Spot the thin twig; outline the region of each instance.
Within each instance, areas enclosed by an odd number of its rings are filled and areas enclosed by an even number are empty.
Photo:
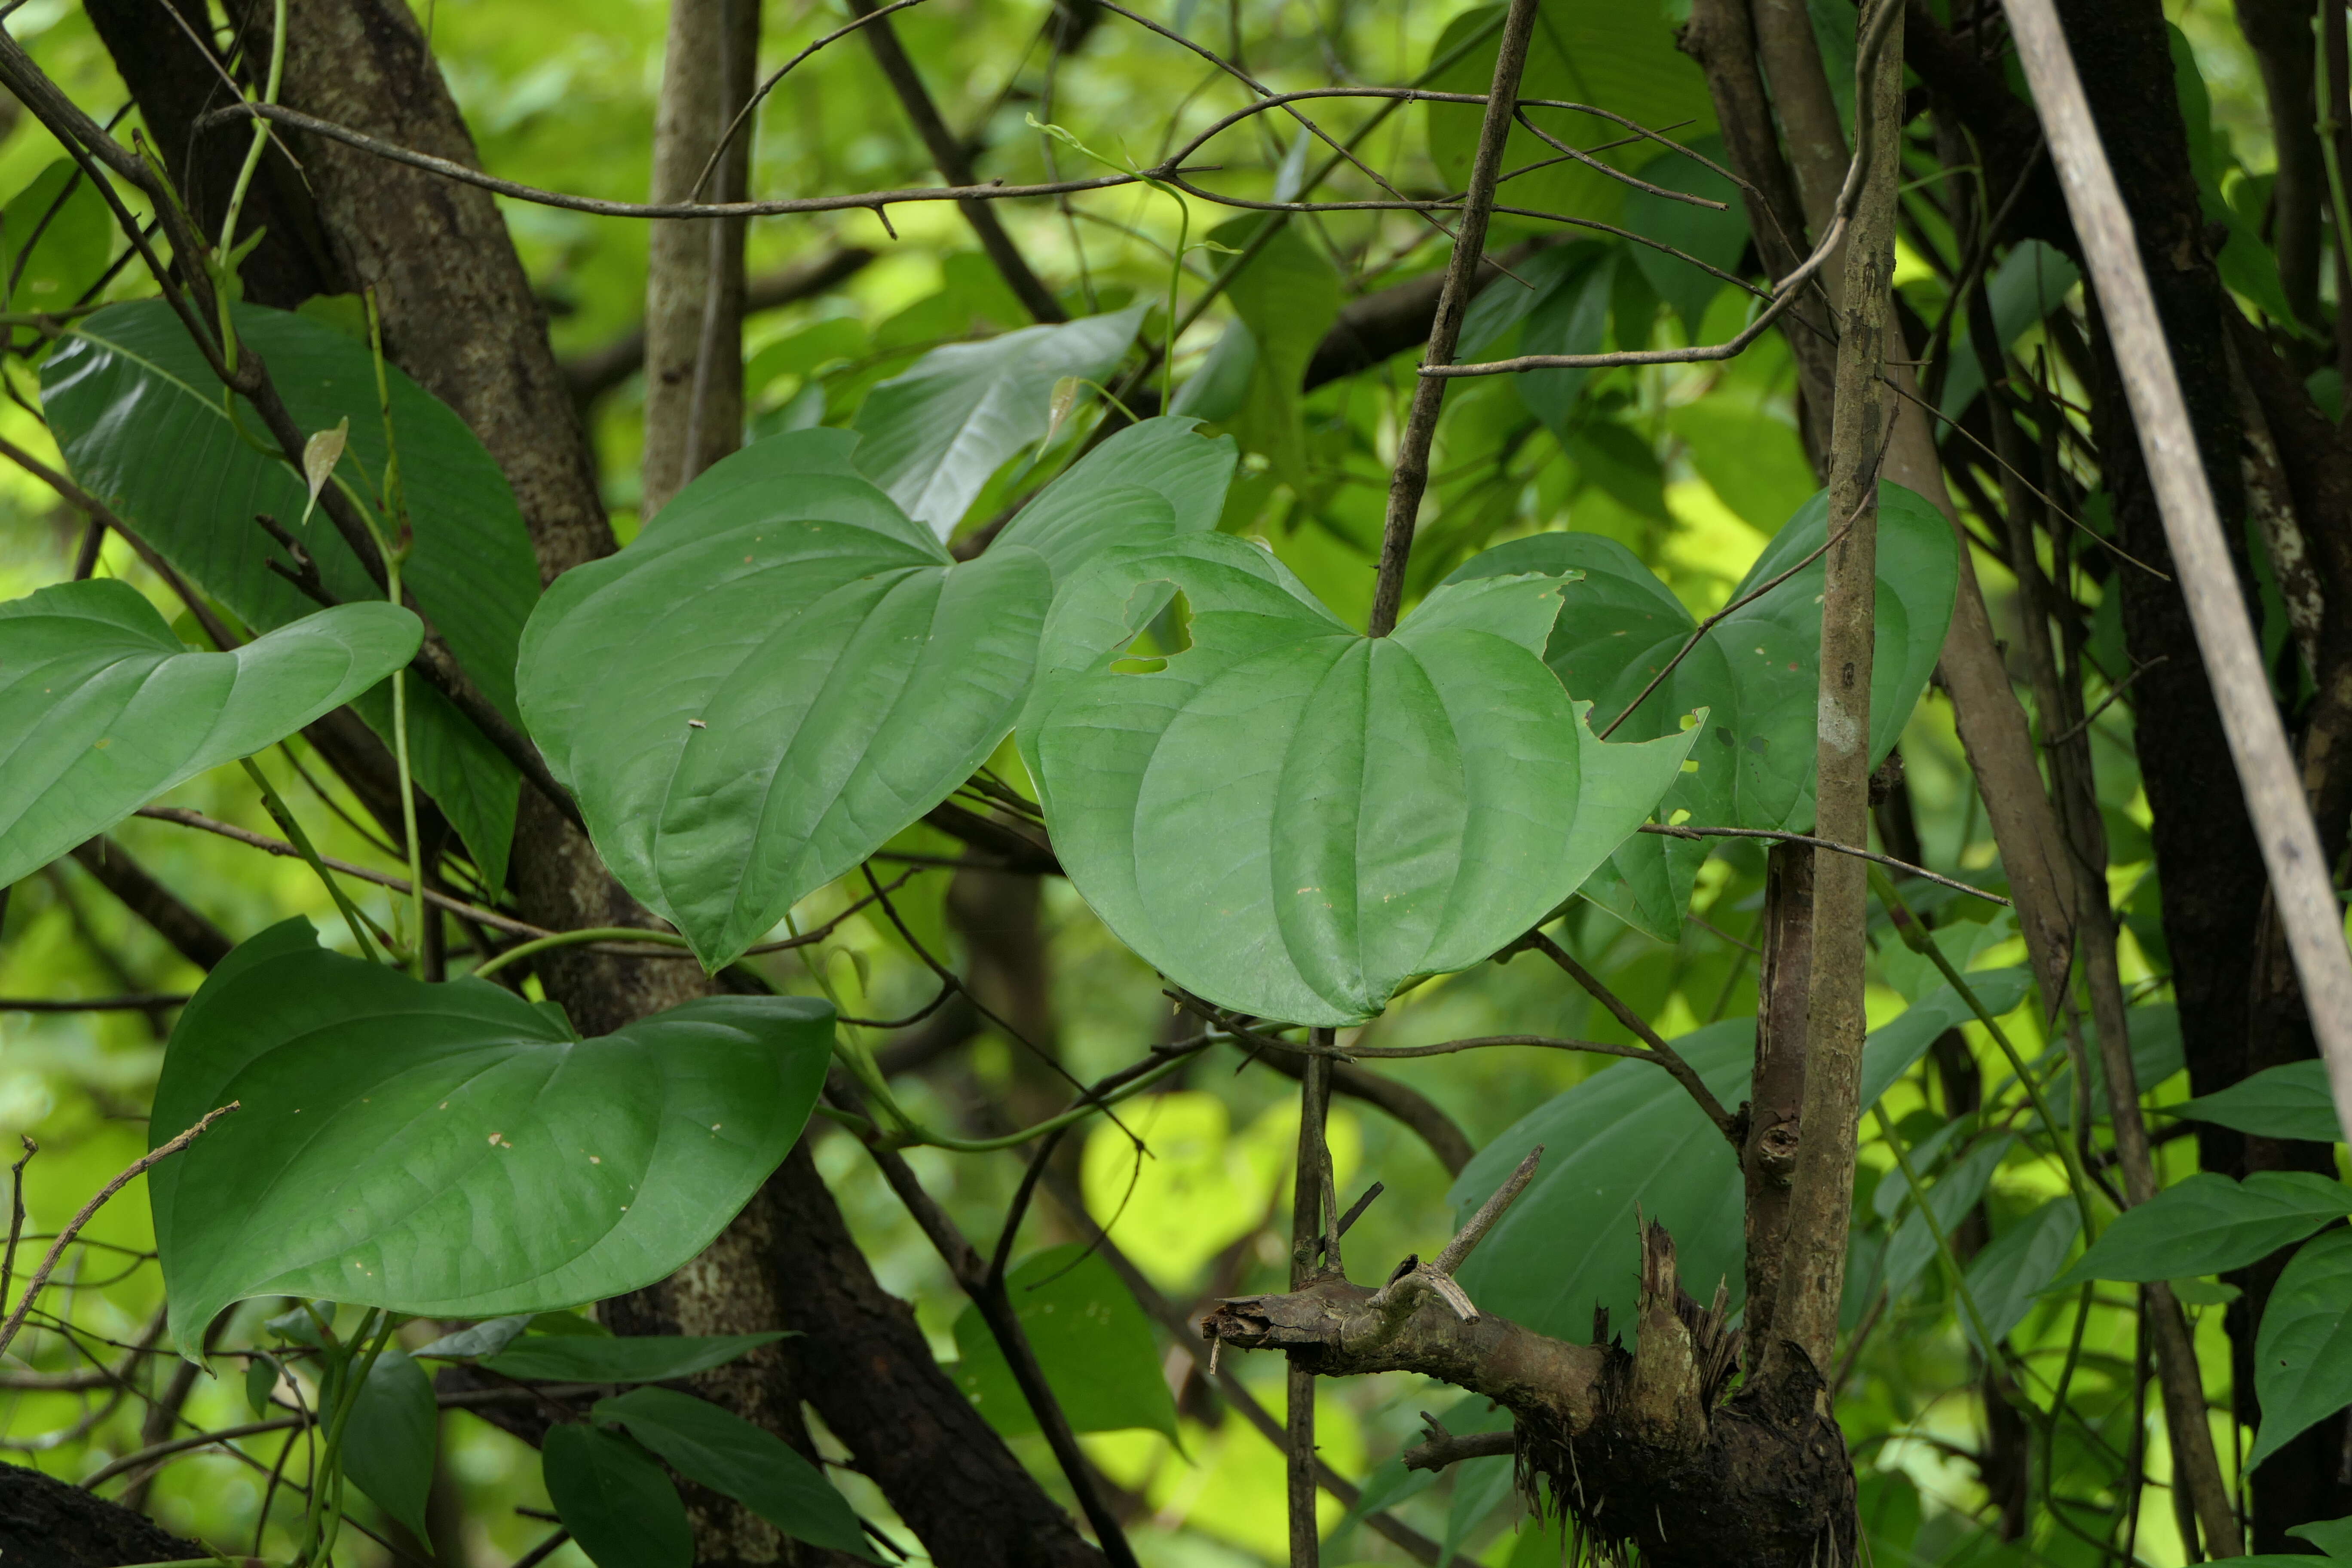
[[[2144,673],[2168,661],[2169,656],[2160,654],[2144,662],[2137,663],[2128,675],[2112,688],[2105,697],[2078,721],[2045,742],[2045,748],[2053,749],[2084,732],[2135,684]]]
[[[1439,1272],[1454,1275],[1533,1179],[1544,1152],[1544,1145],[1535,1145],[1506,1181],[1456,1233],[1432,1265]]]
[[[1416,383],[1393,467],[1368,630],[1374,638],[1386,637],[1394,627],[1402,600],[1406,574],[1429,474],[1429,459],[1445,390],[1444,382],[1426,375],[1427,370],[1453,363],[1485,246],[1520,81],[1536,18],[1537,0],[1510,0],[1458,230],[1444,272],[1423,363],[1424,378]]]
[[[26,1167],[38,1152],[38,1146],[29,1135],[19,1133],[24,1153],[11,1168],[11,1212],[5,1254],[0,1254],[0,1306],[5,1306],[26,1214],[23,1193],[23,1177]]]
[[[1821,559],[1844,537],[1853,525],[1856,518],[1851,515],[1836,530],[1827,532],[1822,544],[1782,572],[1699,622],[1680,648],[1653,676],[1637,695],[1595,738],[1605,742],[1654,694],[1711,630],[1731,616],[1755,604]]]
[[[131,1163],[89,1199],[58,1235],[28,1282],[17,1307],[0,1328],[0,1353],[4,1353],[21,1327],[26,1317],[60,1258],[84,1226],[122,1187],[157,1163],[186,1148],[219,1118],[240,1109],[240,1101],[232,1101],[205,1114],[198,1122]]]
[[[1802,844],[1818,849],[1865,859],[2002,907],[2014,908],[2012,900],[1887,855],[1812,836],[1775,830],[1719,826],[1699,826],[1652,823],[1643,825],[1638,831],[1654,835],[1691,839],[1731,837]]]
[[[893,3],[859,16],[806,46],[762,81],[728,124],[688,193],[690,199],[698,198],[730,143],[751,116],[787,75],[814,55],[864,26],[920,3],[924,0],[893,0]]]
[[[1679,1081],[1719,1131],[1738,1148],[1739,1140],[1734,1118],[1727,1112],[1694,1068],[1649,1024],[1540,929],[1529,931],[1517,945],[1548,957],[1648,1047],[1652,1057]]]

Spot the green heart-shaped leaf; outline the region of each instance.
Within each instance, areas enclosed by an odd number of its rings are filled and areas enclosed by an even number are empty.
[[[851,465],[854,436],[818,429],[769,438],[722,461],[678,494],[626,552],[568,573],[545,595],[523,638],[520,679],[523,711],[553,771],[576,793],[599,850],[623,883],[686,933],[707,965],[720,967],[766,933],[797,901],[853,868],[965,781],[1003,739],[1025,697],[1053,584],[1112,540],[1158,540],[1213,526],[1234,461],[1232,444],[1192,436],[1190,421],[1166,418],[1124,430],[1045,489],[979,559],[961,563]]]
[[[75,479],[132,524],[176,568],[257,631],[313,616],[317,605],[267,564],[284,556],[254,521],[263,512],[297,530],[307,510],[305,475],[266,444],[259,413],[240,400],[233,421],[217,381],[173,310],[159,299],[113,305],[77,323],[42,365],[42,405]],[[415,531],[403,581],[485,698],[515,720],[512,680],[517,639],[540,590],[538,566],[520,512],[502,472],[462,417],[390,365],[385,371],[403,486]],[[373,360],[366,344],[310,316],[239,304],[233,312],[238,336],[267,359],[298,426],[313,435],[350,421],[340,473],[364,497],[389,457]],[[416,780],[457,827],[490,887],[503,885],[520,774],[442,695],[419,681],[408,689],[410,752]],[[322,512],[298,530],[331,595],[352,605],[383,594]],[[362,717],[389,739],[389,692],[362,700]]]
[[[727,997],[697,1001],[585,1041],[522,997],[471,978],[437,985],[320,950],[309,922],[295,919],[239,945],[190,1001],[169,1043],[151,1118],[159,1142],[233,1100],[243,1107],[149,1176],[157,1242],[178,1342],[192,1347],[220,1307],[256,1294],[310,1296],[436,1317],[476,1317],[546,1310],[608,1297],[660,1279],[700,1251],[781,1162],[806,1120],[829,1060],[833,1011],[811,998]]]
[[[1554,577],[1495,578],[1440,588],[1390,638],[1370,639],[1338,620],[1265,549],[1216,533],[1105,556],[1062,593],[1045,635],[1039,688],[1022,735],[1064,868],[1120,940],[1179,984],[1213,1001],[1262,1016],[1323,1026],[1375,1016],[1402,983],[1479,963],[1558,907],[1655,805],[1692,746],[1689,735],[1641,745],[1601,745],[1540,657],[1562,596]],[[1162,661],[1118,657],[1181,591],[1190,606],[1192,647]]]
[[[1024,446],[1049,436],[1053,387],[1066,376],[1098,383],[1118,364],[1150,308],[1148,301],[1121,311],[1018,330],[978,342],[951,343],[925,353],[909,370],[876,386],[856,416],[856,428],[866,437],[857,449],[858,468],[940,538],[949,537],[997,468]]]
[[[145,597],[120,580],[93,580],[57,585],[0,605],[0,734],[13,737],[0,755],[0,887],[5,886],[117,822],[179,783],[216,765],[255,753],[376,685],[415,654],[422,626],[407,610],[383,602],[345,605],[307,616],[229,653],[188,650]]]
[[[1821,603],[1825,564],[1816,559],[1711,628],[1612,736],[1633,741],[1677,732],[1689,712],[1708,709],[1706,737],[1690,753],[1697,767],[1676,781],[1659,805],[1670,821],[1800,832],[1812,826]],[[1666,585],[1622,544],[1599,534],[1553,531],[1507,542],[1466,563],[1449,582],[1530,572],[1582,574],[1562,588],[1563,607],[1544,656],[1572,696],[1591,700],[1597,724],[1613,722],[1685,644],[1698,625]],[[1878,521],[1878,585],[1871,705],[1873,764],[1895,745],[1938,658],[1957,592],[1958,547],[1949,524],[1927,500],[1895,484],[1881,484]],[[1628,841],[1583,891],[1630,923],[1663,940],[1675,941],[1706,844],[1654,836]],[[1731,595],[1734,604],[1806,561],[1828,537],[1825,491],[1791,516]]]

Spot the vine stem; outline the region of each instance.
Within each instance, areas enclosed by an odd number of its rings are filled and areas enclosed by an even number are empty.
[[[311,1479],[309,1519],[306,1522],[306,1547],[299,1561],[322,1568],[330,1568],[343,1516],[341,1504],[343,1479],[339,1456],[362,1388],[397,1326],[392,1313],[372,1311],[359,1331],[367,1346],[363,1357],[355,1350],[343,1363],[341,1385],[337,1391],[336,1409],[327,1429],[325,1446],[315,1461]]]
[[[226,207],[215,258],[216,302],[224,356],[227,363],[235,365],[239,356],[231,308],[231,290],[227,286],[239,215],[269,136],[269,121],[257,115],[254,118],[250,141]],[[275,107],[281,89],[289,28],[287,0],[274,0],[272,45],[262,101]]]
[[[412,531],[407,514],[383,352],[381,317],[375,290],[372,287],[364,293],[377,392],[386,448],[381,500],[386,521],[396,521],[396,533],[389,544],[379,536],[378,544],[385,563],[389,603],[403,605],[402,569],[410,549]],[[395,764],[410,879],[413,935],[412,971],[423,978],[428,944],[425,933],[426,912],[422,851],[413,784],[404,668],[395,669],[391,676]]]
[[[596,942],[631,942],[681,948],[688,946],[686,937],[636,927],[594,927],[553,933],[520,942],[482,962],[472,972],[475,978],[486,978],[512,964],[546,950]]]
[[[1890,329],[1902,115],[1903,0],[1875,0],[1862,20],[1877,49],[1857,60],[1853,100],[1857,151],[1847,174],[1854,203],[1846,245],[1828,488],[1829,514],[1846,521],[1825,556],[1817,694],[1815,833],[1835,843],[1863,849],[1868,843],[1872,665],[1874,645],[1878,473],[1895,412],[1880,384]],[[1760,1365],[1767,1379],[1783,1388],[1833,1363],[1851,1226],[1866,1018],[1864,993],[1868,889],[1865,860],[1833,853],[1816,857],[1799,1136],[1789,1189],[1780,1291]]]
[[[1443,281],[1423,367],[1452,363],[1481,260],[1538,7],[1536,0],[1512,0],[1504,22],[1496,66],[1457,233]],[[1375,638],[1389,636],[1398,618],[1420,508],[1428,483],[1430,457],[1445,389],[1444,378],[1417,377],[1392,475],[1368,633]]]
[[[379,951],[368,934],[360,911],[328,870],[309,837],[291,810],[251,758],[241,759],[241,765],[261,795],[265,809],[287,835],[290,843],[327,889],[351,931],[362,957],[373,960]]]
[[[2081,1165],[2075,1142],[2053,1112],[2040,1084],[1996,1017],[1945,953],[1929,931],[1906,904],[1885,874],[1874,866],[1868,875],[1905,945],[1927,957],[1979,1021],[2006,1058],[2057,1151],[2080,1215],[2085,1246],[2096,1239],[2097,1228],[2088,1177]],[[2087,1108],[2088,1083],[2076,1085],[2077,1107]]]
[[[1317,1027],[1310,1037],[1318,1052],[1307,1058],[1301,1076],[1300,1123],[1296,1166],[1290,1268],[1291,1289],[1302,1289],[1328,1270],[1319,1256],[1327,1247],[1325,1194],[1331,1187],[1330,1161],[1326,1131],[1332,1071],[1333,1030]],[[1287,1367],[1286,1468],[1290,1568],[1319,1568],[1315,1432],[1315,1380],[1313,1373],[1295,1358]]]

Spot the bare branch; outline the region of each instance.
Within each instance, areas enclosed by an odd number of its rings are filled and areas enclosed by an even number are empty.
[[[162,1161],[185,1149],[220,1118],[239,1109],[240,1101],[232,1101],[205,1114],[198,1122],[132,1163],[91,1197],[58,1234],[41,1263],[28,1279],[16,1308],[0,1326],[0,1352],[4,1352],[16,1336],[60,1258],[90,1218],[126,1184]]]
[[[1545,955],[1612,1014],[1622,1025],[1650,1047],[1647,1054],[1670,1072],[1736,1148],[1739,1145],[1738,1123],[1686,1061],[1642,1017],[1539,928],[1528,933],[1517,945]]]
[[[1484,252],[1516,100],[1535,23],[1536,0],[1513,0],[1506,16],[1493,80],[1474,158],[1461,226],[1447,262],[1423,370],[1452,363]],[[1368,628],[1371,637],[1385,637],[1393,628],[1402,606],[1406,573],[1429,474],[1429,459],[1445,389],[1442,381],[1425,379],[1416,384],[1394,461]]]

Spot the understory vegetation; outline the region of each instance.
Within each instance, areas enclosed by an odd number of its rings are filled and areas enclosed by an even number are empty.
[[[0,22],[0,1126],[14,1205],[0,1265],[0,1553],[9,1564],[678,1568],[696,1563],[2078,1566],[2352,1559],[2352,1099],[2341,891],[2352,806],[2352,279],[2346,12],[2331,0],[16,0]]]

